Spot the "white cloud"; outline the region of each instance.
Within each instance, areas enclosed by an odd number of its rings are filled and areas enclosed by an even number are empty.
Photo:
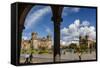
[[[51,32],[50,28],[46,28],[46,32],[49,34],[51,34]]]
[[[66,45],[66,42],[62,40],[60,40],[61,45]]]
[[[66,16],[71,13],[78,13],[80,10],[80,8],[72,7],[73,8],[69,7],[64,7],[63,9],[62,16]]]
[[[95,27],[94,26],[90,26],[90,29],[93,31],[95,31]]]
[[[76,24],[70,24],[69,27],[69,32],[77,31],[75,30],[77,29],[75,25]]]
[[[22,39],[25,40],[29,40],[30,38],[26,36],[22,36]]]
[[[27,40],[29,40],[31,37],[31,33],[30,32],[28,33],[23,32],[22,35],[22,39]]]
[[[80,8],[72,8],[70,9],[74,12],[79,12]]]
[[[25,23],[25,28],[27,29],[31,27],[31,26],[34,27],[37,22],[41,19],[43,15],[48,14],[46,13],[50,12],[50,7],[45,7],[43,8],[38,10],[34,12],[26,18]]]
[[[90,24],[90,22],[88,21],[83,21],[81,25],[82,26],[89,26]]]
[[[61,28],[61,40],[67,43],[69,43],[73,41],[76,42],[79,40],[79,35],[83,36],[88,35],[90,39],[91,38],[93,40],[97,39],[96,38],[96,34],[95,27],[90,25],[90,22],[86,21],[83,21],[81,25],[80,22],[80,21],[81,20],[77,19],[73,22],[75,23],[70,24],[68,28],[66,27],[65,26],[62,30]]]
[[[78,27],[80,26],[80,20],[78,19],[74,21],[75,26]]]
[[[61,31],[61,32],[63,35],[67,35],[68,31],[68,30],[65,26]]]
[[[96,35],[95,27],[93,26],[87,26],[89,27],[85,26],[84,27],[80,27],[79,34],[80,32],[80,35],[86,36],[84,35],[89,35],[89,37],[92,37],[90,38],[95,39]]]
[[[69,25],[69,29],[75,29],[79,27],[80,25],[80,20],[78,19],[74,21],[75,22]]]
[[[80,27],[79,31],[80,35],[84,36],[88,34],[89,34],[90,29],[88,28],[90,27],[85,26],[84,27]]]
[[[65,28],[61,29],[61,33],[64,35],[70,35],[71,33],[71,37],[73,35],[74,36],[79,35],[78,30],[78,29],[80,25],[80,20],[78,19],[73,22],[75,23],[70,24],[68,28],[64,27]]]

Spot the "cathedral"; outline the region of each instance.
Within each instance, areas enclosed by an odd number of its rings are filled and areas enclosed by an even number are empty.
[[[81,47],[82,44],[86,44],[88,48],[90,48],[96,45],[93,43],[97,42],[93,40],[87,35],[83,37],[81,35],[79,38],[79,43]]]
[[[22,40],[21,45],[21,49],[25,49],[26,50],[31,48],[36,49],[44,48],[49,49],[51,49],[52,45],[52,40],[50,35],[45,36],[47,37],[40,38],[38,37],[38,33],[34,32],[31,34],[31,39],[29,40]]]

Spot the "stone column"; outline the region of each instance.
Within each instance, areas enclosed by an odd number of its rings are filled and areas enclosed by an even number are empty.
[[[54,49],[53,47],[54,51],[54,62],[60,62],[60,23],[62,20],[61,15],[62,11],[62,7],[57,6],[53,6],[51,7],[52,9],[53,15],[52,20],[54,23]]]
[[[17,56],[16,61],[17,62],[15,63],[20,64],[20,57],[21,45],[22,33],[25,28],[24,25],[25,19],[27,15],[30,10],[34,5],[29,5],[22,3],[24,4],[20,3],[19,2],[17,9],[18,7],[17,13],[18,11],[17,16],[18,23],[17,21],[17,27],[15,28],[17,28],[16,32],[18,32],[15,34],[19,34],[17,36],[17,51],[19,51],[15,53],[17,53],[16,58]]]
[[[17,48],[17,51],[19,51],[15,53],[17,53],[16,58],[17,56],[16,61],[17,59],[16,63],[19,64],[20,64],[20,56],[21,48],[21,44],[22,38],[21,40],[22,36],[22,31],[24,28],[23,24],[22,26],[21,24],[18,29],[18,33],[17,37],[18,35],[17,42],[17,46],[16,44]]]

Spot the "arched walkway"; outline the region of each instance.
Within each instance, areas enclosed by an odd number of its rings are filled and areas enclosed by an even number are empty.
[[[51,19],[54,23],[54,62],[59,62],[60,58],[60,23],[62,20],[61,15],[62,17],[62,14],[63,6],[59,6],[51,5],[50,6],[52,10],[52,15],[53,15]],[[18,21],[19,19],[18,23],[19,21],[18,28],[19,26],[18,31],[18,41],[19,39],[18,44],[17,50],[18,48],[17,56],[15,57],[19,57],[16,59],[18,60],[17,63],[20,64],[19,62],[20,56],[21,45],[20,47],[21,43],[21,40],[23,29],[25,29],[24,24],[26,16],[32,7],[36,5],[29,4],[31,5],[27,4],[24,4],[20,3],[17,5],[19,5],[18,10]]]

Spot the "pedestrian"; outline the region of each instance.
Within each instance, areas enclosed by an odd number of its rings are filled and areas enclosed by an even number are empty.
[[[81,53],[79,51],[79,54],[78,52],[79,60],[81,60]]]
[[[32,62],[33,57],[32,52],[29,57],[30,62]]]
[[[25,62],[23,63],[29,63],[29,54],[26,54],[25,57]]]

